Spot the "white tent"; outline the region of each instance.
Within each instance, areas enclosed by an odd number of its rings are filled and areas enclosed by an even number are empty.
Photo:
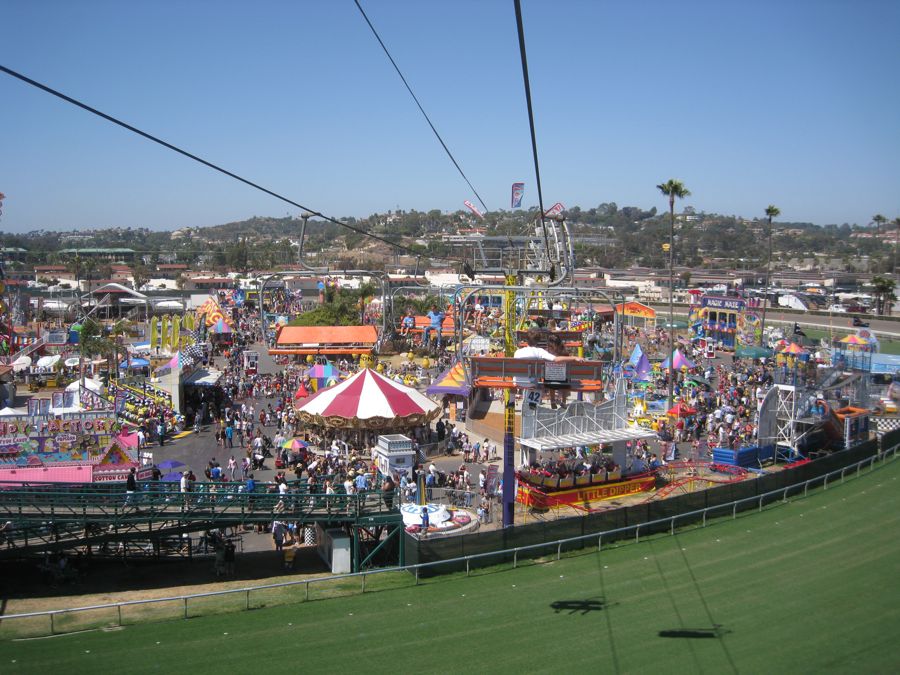
[[[32,362],[31,357],[26,355],[18,358],[11,364],[14,372],[20,372],[26,370],[31,366]]]
[[[97,393],[101,392],[103,387],[102,382],[95,380],[85,378],[84,383],[85,387]],[[66,391],[73,392],[79,392],[82,381],[80,378],[71,383],[66,387]]]
[[[22,410],[16,409],[9,407],[5,407],[0,410],[0,417],[15,416],[27,416],[27,410]]]
[[[48,356],[44,356],[39,359],[38,360],[35,365],[39,368],[50,368],[56,365],[61,359],[60,355],[52,355]]]

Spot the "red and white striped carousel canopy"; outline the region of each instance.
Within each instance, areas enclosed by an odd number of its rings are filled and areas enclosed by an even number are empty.
[[[438,415],[441,409],[440,404],[412,388],[393,381],[371,369],[365,368],[345,381],[320,391],[298,408],[298,412],[305,421],[321,424],[361,428],[382,427],[391,424],[417,425],[426,423]]]

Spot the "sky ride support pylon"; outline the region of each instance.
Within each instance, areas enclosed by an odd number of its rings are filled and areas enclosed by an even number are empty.
[[[515,406],[516,388],[505,388],[504,393],[504,434],[503,455],[502,524],[504,528],[512,526],[514,522],[516,492],[515,469]],[[516,295],[513,290],[505,290],[504,295],[504,355],[508,358],[512,358],[516,352],[515,331],[515,319]],[[508,274],[505,280],[507,286],[517,286],[517,277],[513,274]]]

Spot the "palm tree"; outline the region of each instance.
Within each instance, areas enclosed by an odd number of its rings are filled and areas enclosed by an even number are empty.
[[[890,302],[889,307],[892,307],[893,303],[896,299],[894,292],[896,285],[894,279],[889,279],[879,276],[872,277],[871,284],[876,300],[876,313],[884,316],[886,300]]]
[[[780,209],[773,205],[769,205],[765,210],[768,221],[767,235],[768,241],[768,252],[766,265],[765,288],[765,296],[763,302],[763,311],[761,325],[761,347],[764,339],[766,323],[766,316],[768,301],[768,296],[770,277],[770,270],[772,251],[773,218],[780,215]]]
[[[892,222],[895,228],[895,238],[893,254],[892,274],[896,277],[897,271],[897,250],[900,245],[900,217],[896,217]]]
[[[881,227],[887,222],[887,218],[881,214],[877,214],[871,218],[876,227],[876,234],[879,235],[881,234]]]
[[[660,192],[668,197],[670,216],[669,261],[669,370],[668,387],[667,410],[671,408],[673,404],[674,370],[674,257],[674,206],[676,198],[683,199],[691,194],[681,181],[670,179],[666,182],[656,186]]]

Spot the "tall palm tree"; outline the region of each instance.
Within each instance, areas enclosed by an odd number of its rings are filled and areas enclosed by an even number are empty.
[[[691,194],[681,181],[670,179],[666,182],[656,186],[660,192],[668,197],[670,216],[669,262],[669,368],[667,410],[671,408],[673,403],[674,371],[674,283],[674,206],[676,198],[683,199]]]
[[[894,292],[896,285],[894,279],[889,279],[879,276],[872,277],[871,284],[876,300],[876,311],[877,315],[881,316],[885,314],[885,307],[891,308],[896,298]]]
[[[768,221],[767,235],[768,241],[768,252],[766,265],[765,288],[765,296],[763,302],[763,311],[761,325],[761,347],[763,343],[765,333],[769,286],[770,280],[770,270],[772,251],[773,218],[780,215],[780,209],[773,205],[769,205],[765,210]]]
[[[881,227],[887,222],[887,218],[881,214],[877,214],[871,218],[876,227],[876,234],[879,235],[881,234]]]
[[[892,222],[895,229],[895,240],[893,250],[893,256],[892,273],[896,278],[897,272],[897,250],[900,245],[900,217],[896,217]]]

